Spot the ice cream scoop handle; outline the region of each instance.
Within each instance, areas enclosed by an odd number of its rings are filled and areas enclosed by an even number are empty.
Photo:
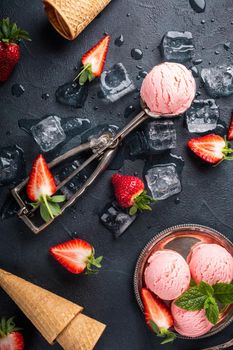
[[[137,127],[145,120],[150,117],[144,112],[146,111],[143,110],[136,116],[120,131],[117,134],[112,141],[113,145],[115,141],[120,141],[125,137],[132,131]]]
[[[223,343],[219,345],[207,348],[201,349],[204,350],[220,350],[229,348],[233,346],[233,339],[230,340],[230,341]]]

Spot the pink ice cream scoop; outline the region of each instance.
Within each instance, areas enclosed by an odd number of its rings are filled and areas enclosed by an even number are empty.
[[[149,289],[163,300],[172,300],[179,297],[182,293],[188,289],[190,282],[190,271],[188,265],[185,260],[181,255],[174,251],[170,250],[162,250],[160,251],[156,251],[148,260],[148,265],[145,270],[144,276],[146,285],[148,289]]]
[[[192,249],[187,259],[192,277],[195,282],[198,283],[202,280],[212,285],[219,282],[227,283],[231,283],[233,279],[233,258],[231,254],[227,250],[221,246],[216,244],[208,244],[202,243],[200,244],[196,244]]]
[[[141,88],[141,97],[151,112],[157,115],[175,116],[184,113],[191,105],[196,93],[196,84],[191,72],[182,64],[166,62],[154,67],[149,73],[143,81]]]
[[[206,334],[213,326],[208,320],[205,314],[205,310],[191,311],[189,311],[182,309],[175,305],[174,301],[171,306],[171,310],[174,322],[174,327],[176,331],[180,334],[184,336],[191,337],[197,337]]]

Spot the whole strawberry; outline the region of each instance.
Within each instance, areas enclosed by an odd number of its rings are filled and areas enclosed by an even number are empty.
[[[7,320],[3,317],[0,322],[0,350],[23,350],[24,348],[24,340],[22,334],[19,332],[20,328],[17,328],[14,323],[13,318],[11,318]]]
[[[29,35],[27,32],[18,28],[16,24],[10,22],[9,18],[0,20],[0,82],[3,82],[7,80],[12,72],[15,66],[18,62],[20,57],[20,49],[19,42],[22,40],[30,40]]]
[[[151,210],[151,207],[149,205],[152,201],[156,201],[152,197],[148,196],[146,191],[144,189],[145,187],[143,182],[140,178],[133,176],[114,174],[112,177],[112,183],[114,187],[115,193],[116,198],[119,204],[123,208],[130,208],[129,212],[132,216],[139,210]]]

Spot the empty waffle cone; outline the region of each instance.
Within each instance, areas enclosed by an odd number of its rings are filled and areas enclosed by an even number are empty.
[[[62,333],[58,336],[57,341],[65,350],[92,350],[96,344],[103,332],[106,326],[103,324],[95,320],[80,313],[75,317]]]
[[[55,341],[57,337],[71,321],[74,317],[82,311],[83,308],[59,296],[11,274],[0,269],[0,285],[13,300],[39,331],[46,340],[51,344]]]
[[[109,4],[111,0],[43,0],[45,12],[46,12],[49,20],[55,29],[64,37],[69,40],[75,39],[102,10]]]

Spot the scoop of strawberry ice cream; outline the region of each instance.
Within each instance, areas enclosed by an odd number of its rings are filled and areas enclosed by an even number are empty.
[[[190,282],[190,273],[188,265],[185,260],[181,255],[174,251],[170,250],[163,250],[157,251],[148,259],[148,265],[145,270],[144,277],[146,286],[149,289],[163,300],[172,300],[179,297],[182,293],[188,289]]]
[[[182,309],[175,305],[174,301],[171,306],[171,310],[174,322],[174,327],[176,331],[180,334],[184,336],[191,337],[197,337],[206,334],[213,326],[208,320],[205,314],[205,310],[191,311],[189,311]]]
[[[158,115],[175,116],[184,113],[191,105],[196,93],[196,84],[191,72],[182,64],[166,62],[154,67],[149,73],[143,81],[141,88],[141,98],[146,104],[150,111]]]
[[[193,246],[192,250],[187,258],[187,262],[189,263],[190,272],[193,279],[196,283],[200,283],[202,280],[206,282],[211,285],[220,282],[227,283],[231,283],[233,279],[233,258],[231,254],[227,250],[221,246],[217,244],[209,244],[201,243]]]

